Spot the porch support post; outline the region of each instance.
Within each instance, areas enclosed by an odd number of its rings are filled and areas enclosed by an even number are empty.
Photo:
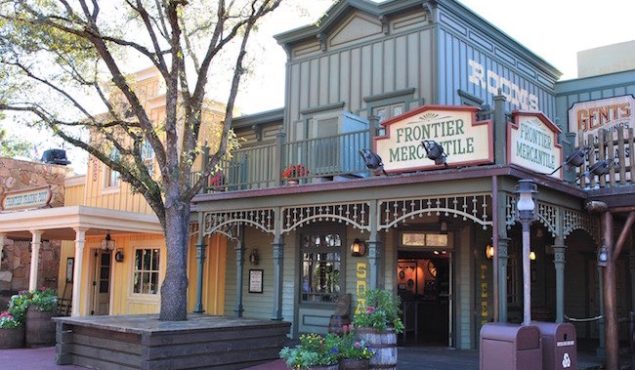
[[[506,232],[504,232],[505,238],[499,232],[498,244],[495,252],[495,256],[498,260],[498,301],[499,307],[498,311],[499,317],[499,322],[507,322],[507,277],[508,255],[508,250],[509,240],[506,236]],[[504,233],[500,230],[501,233]]]
[[[3,254],[3,250],[6,239],[6,234],[4,233],[0,233],[0,258],[1,258]]]
[[[31,259],[29,281],[29,290],[33,291],[37,289],[38,274],[39,260],[39,255],[41,244],[41,240],[42,230],[30,230],[32,235],[31,250]]]
[[[616,289],[616,274],[614,254],[615,250],[614,246],[613,225],[613,215],[607,211],[602,214],[603,243],[607,250],[608,254],[607,266],[603,268],[604,282],[603,290],[604,300],[605,333],[606,355],[605,365],[607,370],[619,370],[619,355],[618,332],[617,314]]]
[[[280,207],[275,207],[274,230],[274,236],[272,245],[273,259],[273,278],[274,282],[273,291],[273,315],[272,320],[280,321],[283,319],[282,312],[283,290],[283,268],[284,246],[282,232],[282,211]]]
[[[377,218],[373,216],[378,214],[378,200],[371,200],[369,207],[369,217],[373,218],[369,221],[370,227],[370,234],[368,242],[369,279],[369,289],[377,289],[378,285],[378,270],[379,248],[380,241],[378,239],[378,227]]]
[[[198,223],[199,227],[197,241],[196,249],[197,265],[197,278],[196,301],[194,311],[194,313],[203,313],[204,311],[202,303],[203,287],[203,273],[206,254],[206,248],[204,232],[203,217],[204,219],[203,212],[199,211],[198,214]]]
[[[80,316],[80,298],[82,269],[85,239],[85,234],[88,229],[86,228],[75,228],[76,237],[75,238],[75,250],[74,267],[73,276],[72,299],[72,307],[71,316]]]
[[[564,243],[564,238],[561,236],[556,236],[554,246],[553,244],[554,257],[556,297],[556,314],[555,319],[556,323],[564,323],[564,281],[565,257],[566,247]]]
[[[244,257],[245,253],[244,238],[243,226],[238,226],[238,238],[236,244],[235,250],[236,254],[236,288],[237,292],[236,303],[236,311],[237,317],[242,317],[244,309],[243,308],[243,291],[244,277],[243,279],[244,271]]]

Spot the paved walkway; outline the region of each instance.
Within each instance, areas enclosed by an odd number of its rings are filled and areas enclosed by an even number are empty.
[[[403,370],[478,370],[479,364],[478,351],[465,351],[449,349],[444,347],[400,347],[398,369]],[[29,369],[45,370],[58,369],[65,370],[86,368],[71,365],[61,366],[55,364],[55,347],[43,347],[45,348],[0,350],[0,369]],[[578,369],[600,369],[600,363],[591,355],[579,354],[578,361]],[[286,365],[280,360],[250,368],[247,370],[287,370]]]

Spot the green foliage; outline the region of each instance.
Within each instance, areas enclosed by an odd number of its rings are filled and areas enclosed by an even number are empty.
[[[335,364],[339,361],[340,338],[332,334],[329,334],[323,337],[318,334],[310,333],[312,334],[304,334],[300,336],[300,344],[293,348],[287,347],[283,348],[280,352],[280,357],[285,360],[286,364],[291,368],[296,369],[305,369],[316,366],[327,366]]]
[[[353,323],[355,327],[366,327],[373,328],[379,331],[385,331],[388,327],[392,327],[397,333],[401,333],[404,328],[403,324],[400,318],[400,311],[399,307],[400,303],[399,298],[388,291],[379,289],[373,289],[364,291],[362,296],[365,300],[366,304],[366,309],[361,313],[356,313],[354,317]]]
[[[3,311],[0,315],[0,329],[11,329],[15,328],[20,327],[24,324],[23,323],[15,319],[15,318],[12,314],[7,311]]]
[[[6,157],[13,158],[18,156],[30,157],[31,144],[29,142],[17,139],[13,137],[8,136],[7,132],[4,128],[0,128],[0,157]]]
[[[31,306],[35,309],[44,312],[52,312],[56,310],[57,306],[57,296],[54,290],[47,288],[42,288],[42,289],[30,292],[28,291],[22,291],[20,294],[12,296],[9,306],[9,312],[19,323],[24,323],[27,309]]]
[[[368,360],[374,356],[374,352],[369,349],[366,345],[365,341],[359,339],[352,333],[347,333],[342,336],[340,342],[339,351],[339,355],[340,359]]]

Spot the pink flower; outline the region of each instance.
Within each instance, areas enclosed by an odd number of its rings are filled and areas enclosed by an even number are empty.
[[[362,345],[361,344],[359,341],[357,341],[354,343],[354,347],[357,349],[361,348]]]
[[[342,324],[342,332],[346,334],[347,333],[350,331],[350,326],[348,324],[344,324],[343,326]]]
[[[372,306],[368,306],[366,310],[367,314],[371,314],[375,312],[375,307]]]

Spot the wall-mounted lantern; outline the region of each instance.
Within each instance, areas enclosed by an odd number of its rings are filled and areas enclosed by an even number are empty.
[[[259,253],[257,248],[253,248],[249,256],[249,261],[251,265],[258,265],[260,261]]]
[[[115,254],[115,261],[118,262],[123,262],[124,260],[124,253],[122,248],[118,248]]]
[[[364,242],[358,239],[355,239],[351,245],[351,256],[356,257],[361,257],[365,255],[366,253],[366,246]]]
[[[485,248],[485,254],[487,258],[488,259],[492,259],[494,256],[495,252],[494,247],[490,244],[488,244]]]
[[[599,267],[606,267],[608,262],[609,256],[608,249],[603,243],[598,250],[597,258],[597,262]]]
[[[114,239],[113,241],[109,232],[107,232],[104,238],[101,242],[101,246],[102,250],[110,250],[110,251],[115,249],[115,243]]]

